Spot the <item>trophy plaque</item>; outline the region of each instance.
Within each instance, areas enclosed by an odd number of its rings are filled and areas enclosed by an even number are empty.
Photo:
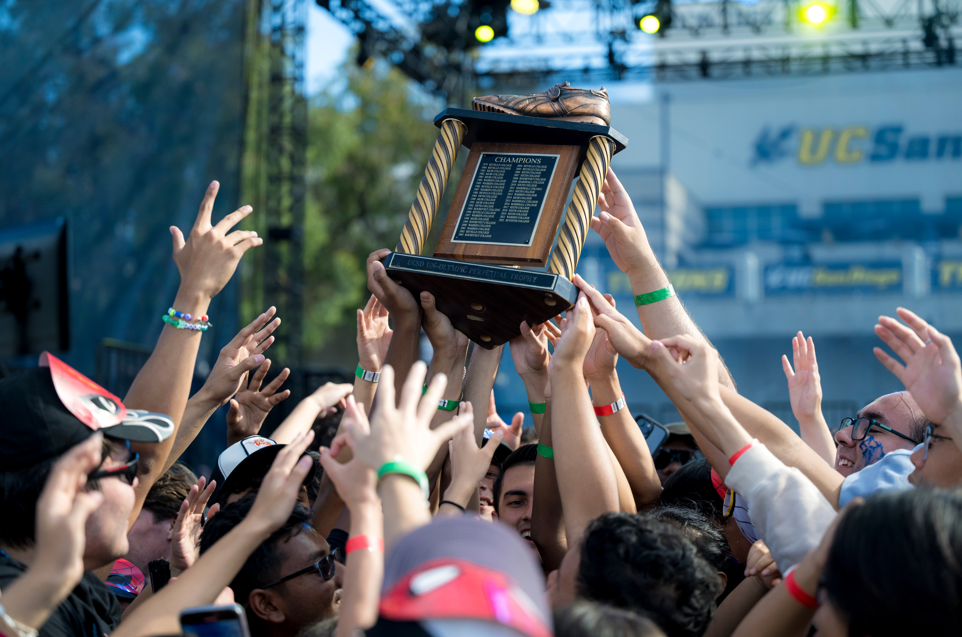
[[[594,123],[599,118],[577,117],[555,118],[449,107],[434,119],[440,133],[396,249],[382,260],[388,275],[416,295],[425,290],[435,295],[438,309],[449,317],[454,327],[484,348],[493,348],[517,336],[522,321],[535,326],[572,307],[579,291],[571,281],[589,228],[591,217],[612,156],[626,147],[628,140],[608,125]],[[460,146],[468,148],[470,153],[433,257],[420,255]],[[591,94],[603,96],[607,116],[607,96],[603,91]]]

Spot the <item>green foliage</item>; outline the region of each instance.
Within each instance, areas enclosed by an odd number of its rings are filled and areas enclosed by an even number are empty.
[[[374,249],[395,247],[438,133],[431,120],[439,105],[424,99],[401,73],[385,64],[366,70],[349,61],[341,68],[336,79],[310,102],[307,161],[307,208],[305,226],[306,277],[304,291],[305,361],[317,357],[317,352],[339,334],[353,333],[355,308],[362,307],[367,297],[365,260]]]

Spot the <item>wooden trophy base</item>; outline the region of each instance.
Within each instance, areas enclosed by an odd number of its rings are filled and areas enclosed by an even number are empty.
[[[429,291],[435,298],[438,309],[450,318],[454,327],[484,348],[491,349],[502,344],[519,335],[521,322],[525,321],[533,327],[571,308],[577,299],[579,290],[572,282],[558,275],[475,263],[393,252],[381,260],[391,278],[412,292],[417,300],[422,291]]]

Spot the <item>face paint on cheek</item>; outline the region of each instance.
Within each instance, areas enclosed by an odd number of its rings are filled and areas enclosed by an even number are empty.
[[[881,444],[872,436],[868,436],[859,443],[859,448],[862,455],[863,462],[863,466],[869,466],[877,462],[883,458],[885,453]]]

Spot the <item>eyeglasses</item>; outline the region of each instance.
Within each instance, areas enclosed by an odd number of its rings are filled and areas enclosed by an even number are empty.
[[[664,469],[672,463],[677,462],[684,465],[693,460],[700,459],[701,455],[699,451],[695,450],[680,450],[660,449],[653,459],[656,469],[660,470]]]
[[[930,425],[925,428],[923,446],[923,461],[927,459],[927,455],[933,440],[942,440],[951,441],[952,438],[935,434],[931,425]]]
[[[865,417],[853,418],[849,417],[843,419],[837,431],[853,426],[852,440],[857,441],[864,440],[872,427],[876,427],[909,441],[916,445],[921,443],[920,442],[893,429],[871,418]]]
[[[119,478],[129,485],[133,485],[133,482],[137,474],[139,461],[139,454],[134,454],[125,464],[107,469],[98,469],[88,475],[87,482],[109,477],[115,477]]]
[[[267,589],[302,575],[314,572],[318,573],[326,582],[335,576],[335,554],[330,554],[323,557],[313,564],[296,572],[276,580],[259,588],[263,589]]]

